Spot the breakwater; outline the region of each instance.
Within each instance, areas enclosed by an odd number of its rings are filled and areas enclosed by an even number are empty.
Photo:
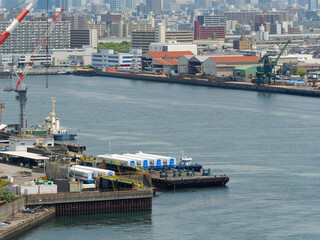
[[[205,79],[195,79],[174,77],[170,77],[159,76],[148,74],[135,74],[124,72],[104,72],[98,68],[95,73],[99,76],[104,76],[111,77],[124,78],[143,81],[148,81],[168,83],[172,83],[190,85],[211,87],[220,88],[240,90],[255,91],[273,93],[277,93],[295,95],[314,97],[320,97],[320,90],[304,89],[275,85],[256,85],[251,83],[243,82],[220,82],[212,81]]]

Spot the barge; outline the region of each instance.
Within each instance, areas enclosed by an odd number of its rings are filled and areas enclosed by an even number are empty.
[[[224,187],[229,181],[229,177],[224,175],[220,175],[204,176],[200,174],[190,175],[182,173],[181,176],[176,176],[172,175],[171,177],[165,177],[156,175],[152,175],[152,185],[157,188],[160,189],[173,189],[183,188],[206,187]]]

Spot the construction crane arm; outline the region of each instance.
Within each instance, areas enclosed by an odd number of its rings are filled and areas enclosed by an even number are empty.
[[[2,45],[10,35],[21,22],[30,11],[35,5],[36,4],[38,0],[33,0],[18,16],[8,27],[8,28],[1,33],[0,38],[0,45]]]
[[[283,47],[281,51],[278,55],[276,59],[272,62],[272,65],[275,66],[277,65],[278,61],[286,48],[289,43],[291,43],[291,40],[288,40],[284,47]]]
[[[50,35],[56,24],[61,18],[61,15],[64,10],[63,8],[54,18],[49,27],[48,30],[42,38],[39,43],[27,64],[24,68],[20,76],[18,74],[16,70],[15,73],[17,77],[19,80],[16,86],[16,90],[17,89],[27,74],[29,70],[32,66],[35,60],[36,60],[37,54],[39,54],[43,47],[47,41],[49,35]]]

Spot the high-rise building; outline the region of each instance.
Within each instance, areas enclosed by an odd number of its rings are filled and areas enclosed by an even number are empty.
[[[2,0],[2,7],[7,9],[8,10],[12,8],[17,5],[18,5],[18,0]]]
[[[195,0],[196,8],[203,9],[209,9],[207,8],[211,7],[210,0]]]
[[[53,4],[54,1],[52,0],[48,0],[48,6],[47,5],[47,1],[38,1],[36,7],[36,9],[46,10],[47,8],[47,6],[49,10],[52,10]]]
[[[221,38],[225,38],[225,26],[209,26],[201,25],[199,21],[195,21],[194,24],[194,38],[195,40],[204,39],[212,39]]]
[[[133,31],[131,37],[132,35],[132,48],[141,49],[142,49],[142,53],[144,53],[148,51],[149,49],[149,45],[157,41],[157,36],[156,31]]]
[[[226,26],[226,18],[224,16],[218,15],[202,15],[198,16],[198,21],[199,21],[201,25],[212,26]]]
[[[98,43],[98,34],[96,29],[92,29],[88,30],[82,29],[84,30],[71,30],[70,35],[70,42],[71,48],[81,48],[86,45],[91,45],[89,46],[97,47]]]
[[[24,21],[20,23],[20,24],[0,48],[0,54],[33,53],[46,32],[47,30],[47,21]],[[58,21],[56,24],[54,29],[51,33],[47,41],[49,49],[55,49],[70,48],[70,22],[66,21]],[[11,22],[7,21],[5,22],[0,22],[0,29],[6,29]]]
[[[69,8],[69,1],[67,0],[55,0],[54,6],[57,8],[61,8],[62,10],[62,8],[66,10],[66,12]]]
[[[72,16],[67,16],[66,19],[68,21],[70,21],[71,25],[71,30],[84,29],[88,29],[87,16],[85,15],[70,15]]]
[[[110,10],[113,11],[117,10],[122,8],[122,1],[120,0],[110,0]]]
[[[310,10],[314,10],[318,9],[319,5],[319,4],[318,0],[309,0],[308,2],[309,8]]]
[[[148,13],[152,12],[156,14],[162,12],[163,8],[163,0],[146,0],[146,12]]]

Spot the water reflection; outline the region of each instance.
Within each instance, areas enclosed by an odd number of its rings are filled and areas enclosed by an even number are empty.
[[[141,212],[117,213],[96,214],[86,215],[63,216],[56,217],[54,223],[56,227],[66,227],[71,228],[75,226],[79,227],[79,226],[83,225],[84,226],[88,226],[93,225],[91,226],[103,225],[107,226],[118,225],[151,225],[152,223],[151,211],[145,211]]]

